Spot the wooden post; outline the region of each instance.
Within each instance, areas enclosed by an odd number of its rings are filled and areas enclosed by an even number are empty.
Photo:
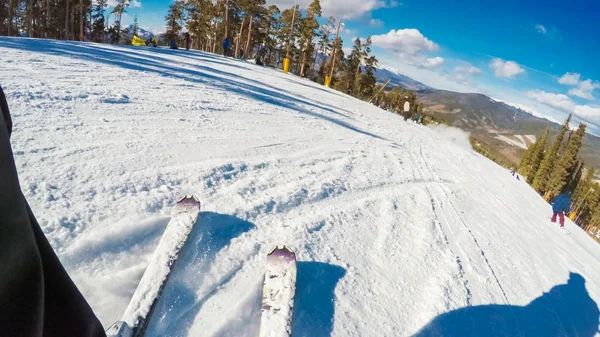
[[[12,0],[9,0],[8,3],[8,36],[11,36],[12,30],[12,23],[13,19],[12,14]]]
[[[229,0],[226,0],[225,20],[225,38],[229,37],[228,36],[228,20],[229,4]]]
[[[250,45],[252,26],[253,21],[253,17],[251,14],[249,22],[248,34],[245,49],[244,58],[248,59],[250,56]]]
[[[289,59],[290,43],[292,33],[294,29],[295,15],[297,8],[296,8],[297,6],[295,2],[293,9],[293,15],[291,24],[290,31],[288,35],[288,42],[287,47],[286,54],[285,58]]]
[[[239,49],[241,38],[242,33],[244,24],[245,22],[246,17],[244,16],[243,20],[241,24],[240,29],[237,40],[235,52],[235,58],[238,58],[239,54]]]
[[[335,66],[335,62],[336,50],[337,49],[335,44],[337,41],[339,37],[339,33],[341,25],[341,20],[338,24],[336,35],[336,37],[334,41],[334,47],[332,53],[332,57],[330,73],[329,78],[330,76],[330,82],[333,78],[333,75]]]
[[[69,0],[66,0],[66,6],[65,29],[65,39],[68,40],[69,40],[69,14],[70,16],[69,7]]]
[[[371,103],[376,96],[382,91],[384,90],[391,80],[392,79],[388,79],[387,81],[379,91],[373,96],[372,97],[368,102],[369,103]]]
[[[80,41],[84,41],[84,22],[85,16],[83,8],[83,0],[80,0]]]

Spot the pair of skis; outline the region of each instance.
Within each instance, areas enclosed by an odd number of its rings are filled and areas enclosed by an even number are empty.
[[[106,332],[108,337],[143,337],[156,305],[168,280],[170,273],[177,261],[179,254],[198,219],[201,208],[199,200],[193,196],[187,196],[176,203],[172,210],[172,216],[146,270],[143,275],[137,288],[121,320],[112,325]],[[296,277],[296,257],[294,252],[286,246],[276,246],[268,254],[263,286],[261,313],[260,337],[287,337],[291,336]]]

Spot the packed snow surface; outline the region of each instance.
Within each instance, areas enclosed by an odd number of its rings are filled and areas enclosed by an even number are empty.
[[[564,335],[593,336],[598,330],[598,302],[600,298],[600,246],[570,221],[564,232],[548,221],[552,208],[524,183],[470,149],[467,137],[449,129],[430,129],[310,81],[272,69],[201,52],[26,39],[0,38],[0,77],[13,113],[14,129],[12,143],[23,191],[56,253],[106,327],[121,318],[165,228],[172,205],[183,195],[196,195],[202,202],[202,211],[161,298],[152,330],[163,336],[257,336],[260,319],[261,291],[267,252],[276,244],[290,245],[297,254],[297,282],[293,336],[407,336],[418,333],[468,336],[531,335],[549,336]],[[493,322],[494,333],[481,326]]]

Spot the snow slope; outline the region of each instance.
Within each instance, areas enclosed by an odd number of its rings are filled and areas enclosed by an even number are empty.
[[[204,208],[159,303],[149,336],[256,336],[260,313],[260,293],[266,253],[275,244],[294,246],[298,259],[294,336],[385,336],[436,335],[435,329],[447,328],[446,335],[531,335],[532,325],[543,336],[567,335],[592,336],[598,329],[600,290],[600,246],[570,221],[565,233],[547,220],[552,210],[528,185],[513,178],[507,171],[470,150],[466,136],[452,129],[429,129],[312,82],[270,69],[205,53],[0,37],[0,78],[13,112],[14,132],[12,140],[22,188],[52,246],[106,327],[121,317],[166,224],[170,208],[181,195],[196,194]],[[460,330],[496,319],[495,332]]]

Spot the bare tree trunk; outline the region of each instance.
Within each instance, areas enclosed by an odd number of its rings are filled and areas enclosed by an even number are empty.
[[[12,14],[12,1],[14,0],[8,0],[8,36],[11,36],[12,30],[12,23],[13,19]]]
[[[302,54],[302,61],[300,73],[300,77],[304,77],[304,71],[306,60],[306,52],[307,46],[305,46],[305,48]]]
[[[69,7],[69,0],[66,0],[66,10],[65,29],[65,40],[69,40],[69,18],[70,14]]]
[[[45,25],[45,38],[49,38],[50,22],[49,17],[50,19],[50,1],[48,0],[46,0],[46,6]]]
[[[124,8],[121,7],[118,14],[119,14],[119,18],[117,30],[117,38],[118,36],[117,46],[120,42],[121,38],[121,23],[122,15]]]
[[[253,20],[253,16],[250,16],[250,21],[249,23],[248,34],[245,49],[245,58],[249,58],[251,57],[250,53],[251,53],[250,47],[250,43],[252,28]]]
[[[74,6],[71,7],[70,27],[69,34],[70,40],[75,40],[74,33],[74,26],[76,7]]]
[[[228,25],[229,7],[229,0],[226,0],[226,4],[225,19],[225,32],[224,36],[226,39],[229,35],[228,34]]]
[[[80,41],[84,41],[84,27],[85,15],[83,7],[83,0],[80,0],[80,10],[79,8],[80,14]]]
[[[245,15],[241,24],[239,33],[237,38],[238,42],[237,44],[236,42],[235,57],[236,59],[239,55],[239,48],[241,43],[240,43],[243,30],[243,28],[245,21],[246,18]]]
[[[332,53],[331,67],[329,76],[330,80],[333,79],[334,70],[335,62],[336,48],[337,50],[335,43],[337,43],[338,38],[341,25],[341,20],[338,24],[336,35],[336,37],[334,41],[334,47]]]
[[[29,38],[32,38],[33,36],[33,0],[28,0],[27,4],[28,8],[27,26],[27,34]]]

